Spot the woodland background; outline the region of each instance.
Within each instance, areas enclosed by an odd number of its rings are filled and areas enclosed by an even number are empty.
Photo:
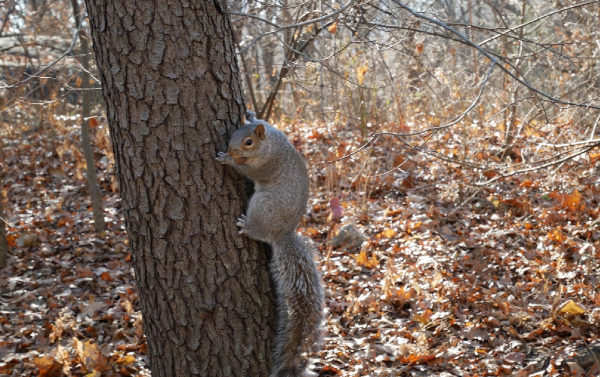
[[[600,144],[600,1],[385,1],[230,2],[247,105],[286,133],[310,163],[311,200],[300,230],[317,245],[328,297],[324,349],[315,355],[314,370],[324,376],[517,376],[600,375],[600,237],[598,204]],[[147,353],[118,194],[107,124],[82,5],[72,1],[0,1],[0,262],[0,374],[11,376],[147,376]]]

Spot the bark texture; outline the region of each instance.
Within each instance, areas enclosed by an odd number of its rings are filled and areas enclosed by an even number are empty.
[[[267,267],[267,256],[260,246],[237,234],[235,220],[243,211],[245,181],[213,160],[217,150],[225,150],[226,142],[241,118],[244,107],[230,23],[223,1],[133,1],[86,0],[96,56],[103,87],[132,254],[134,262],[150,355],[151,370],[154,377],[201,376],[268,376],[270,341],[273,330],[274,304]]]

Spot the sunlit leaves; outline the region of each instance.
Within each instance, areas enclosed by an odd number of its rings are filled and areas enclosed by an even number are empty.
[[[85,182],[79,169],[81,168],[77,125],[56,122],[51,135],[44,128],[22,133],[15,127],[14,140],[3,139],[1,176],[5,195],[10,205],[5,214],[9,224],[7,240],[13,252],[11,261],[1,272],[1,280],[6,283],[2,298],[2,312],[0,316],[0,375],[25,377],[84,376],[139,376],[145,369],[139,356],[146,352],[137,300],[122,219],[115,215],[120,202],[114,189],[110,159],[102,158],[100,175],[110,218],[110,237],[97,237],[93,231],[92,220],[85,196]],[[98,123],[93,133],[104,143],[95,152],[106,156],[111,145],[106,142],[106,130]]]
[[[558,314],[575,315],[585,314],[586,310],[578,304],[572,300],[569,300],[563,304],[558,311]]]
[[[356,256],[356,261],[358,265],[370,269],[376,268],[379,264],[379,262],[374,254],[373,254],[369,257],[367,252],[365,250],[361,250],[357,257]]]
[[[348,369],[360,375],[377,375],[400,370],[407,375],[435,375],[438,370],[452,370],[455,375],[533,375],[541,362],[548,362],[548,376],[564,374],[584,336],[597,343],[600,295],[590,278],[598,267],[600,231],[591,225],[600,213],[596,208],[600,191],[593,184],[593,167],[589,166],[587,184],[577,185],[577,174],[564,167],[551,183],[539,172],[502,179],[489,187],[471,190],[451,180],[466,176],[464,170],[428,160],[417,161],[411,156],[412,170],[409,174],[398,171],[389,174],[393,183],[388,189],[348,193],[344,200],[344,219],[358,219],[358,226],[369,236],[359,250],[333,248],[323,265],[324,277],[335,299],[328,306],[334,322],[328,326],[331,335],[324,352],[332,364],[341,357]],[[386,154],[383,148],[379,159],[391,167],[408,159],[405,153]],[[351,168],[340,165],[333,187],[344,187],[344,176],[353,176]],[[318,242],[328,231],[321,226],[322,232],[311,231]],[[481,172],[486,179],[500,177],[496,171]],[[319,230],[319,214],[309,228]],[[323,209],[329,206],[326,200],[315,200]],[[481,153],[481,159],[495,159],[490,154]],[[327,150],[333,153],[340,148],[337,144]],[[353,143],[344,138],[344,149]],[[462,153],[458,145],[453,153]],[[453,141],[450,133],[445,141]],[[403,184],[409,176],[411,184]],[[367,359],[373,362],[358,364]],[[362,186],[348,186],[353,190]]]
[[[34,363],[38,370],[38,377],[58,377],[62,376],[62,372],[63,364],[57,361],[54,357],[50,356],[42,356],[34,359]]]

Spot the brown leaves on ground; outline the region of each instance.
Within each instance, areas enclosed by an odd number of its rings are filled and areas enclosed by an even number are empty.
[[[465,183],[469,176],[491,178],[499,176],[485,171],[467,172],[449,162],[416,153],[400,153],[394,140],[382,140],[362,154],[323,167],[322,163],[337,149],[333,141],[323,137],[321,144],[301,143],[296,144],[308,159],[317,181],[333,190],[331,194],[313,186],[310,235],[320,247],[321,263],[328,294],[327,335],[324,350],[318,355],[317,369],[337,368],[346,376],[598,376],[594,347],[600,347],[600,263],[599,193],[595,151],[588,157],[566,162],[559,170],[531,172],[500,179],[482,188],[469,188]],[[324,209],[331,196],[339,197],[345,213],[338,227],[354,222],[367,237],[361,248],[332,247],[328,240],[330,229],[323,225],[328,214]],[[347,154],[361,146],[358,140],[353,146],[347,129],[334,129],[329,130],[345,142]],[[397,170],[388,156],[398,156],[411,160],[411,169]],[[426,147],[440,152],[449,149],[446,138],[440,137],[439,143],[432,138]],[[326,135],[325,130],[306,131]]]
[[[84,376],[90,377],[148,376],[145,357],[146,349],[133,274],[127,251],[127,242],[122,218],[117,214],[119,200],[114,192],[112,162],[106,156],[111,154],[107,149],[98,150],[100,181],[105,193],[106,216],[110,225],[105,237],[97,237],[94,232],[85,182],[77,172],[82,168],[76,121],[71,125],[57,125],[54,133],[41,129],[34,132],[16,132],[3,140],[0,180],[4,185],[4,196],[10,204],[7,218],[11,257],[0,273],[2,289],[0,303],[0,376],[39,377]],[[96,141],[106,138],[106,124],[94,128]]]
[[[311,175],[319,185],[313,186],[308,214],[301,230],[317,243],[327,292],[325,336],[323,350],[313,356],[320,376],[591,376],[600,374],[600,229],[596,150],[587,159],[570,160],[552,174],[543,171],[505,178],[475,191],[464,184],[465,172],[450,163],[398,150],[395,144],[376,145],[368,159],[360,156],[323,167],[321,162],[354,150],[353,137],[346,137],[343,146],[332,144],[325,130],[297,127],[302,134],[292,136],[313,167]],[[148,376],[145,343],[123,223],[120,214],[107,144],[97,152],[109,226],[105,238],[94,236],[81,167],[76,125],[60,128],[51,138],[43,131],[17,133],[6,139],[2,151],[0,176],[8,202],[12,258],[0,274],[2,289],[0,304],[0,374],[10,376]],[[332,248],[333,234],[350,223],[346,231],[356,237],[346,237]],[[105,141],[105,124],[94,127],[95,137]],[[431,140],[428,148],[447,148]],[[389,172],[379,175],[369,171],[380,168]],[[497,177],[482,170],[481,177]]]

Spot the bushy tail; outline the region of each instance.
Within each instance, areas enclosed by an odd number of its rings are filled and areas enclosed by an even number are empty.
[[[301,375],[307,363],[302,356],[303,352],[317,347],[320,342],[320,325],[323,318],[323,304],[324,298],[321,278],[314,261],[312,253],[308,251],[305,241],[295,233],[291,233],[273,244],[274,251],[271,269],[277,292],[278,306],[278,324],[277,335],[274,353],[274,366],[271,377],[297,377]]]

